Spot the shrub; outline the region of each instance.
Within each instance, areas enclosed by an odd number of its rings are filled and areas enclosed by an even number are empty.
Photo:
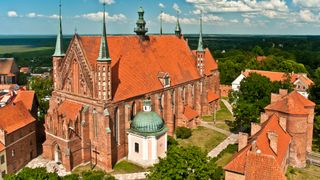
[[[77,174],[71,174],[66,176],[65,176],[60,179],[64,180],[79,180],[79,175]]]
[[[189,138],[192,134],[192,133],[191,129],[184,127],[177,127],[176,131],[175,131],[177,138],[185,139]]]
[[[178,143],[172,136],[168,136],[167,143],[168,147],[174,146],[179,144]]]

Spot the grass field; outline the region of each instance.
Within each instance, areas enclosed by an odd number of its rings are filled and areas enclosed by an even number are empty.
[[[203,150],[207,151],[208,152],[211,150],[215,147],[225,139],[226,139],[226,135],[220,133],[210,129],[203,127],[199,126],[198,128],[193,130],[192,132],[192,136],[187,139],[177,139],[178,143],[182,146],[195,146],[199,147]]]
[[[0,54],[12,53],[16,53],[27,52],[35,51],[50,50],[54,48],[50,47],[36,47],[25,45],[1,45],[0,48]]]
[[[131,173],[142,172],[147,171],[144,168],[134,164],[124,160],[119,162],[114,166],[112,174],[120,174]]]
[[[305,168],[301,169],[289,167],[286,175],[288,180],[319,180],[320,178],[320,167],[318,167],[311,165],[309,165]]]
[[[234,145],[230,145],[224,150],[220,153],[217,161],[216,162],[217,165],[223,167],[228,163],[229,163],[232,158],[233,155],[237,152],[237,148],[238,148],[237,144],[232,144]]]

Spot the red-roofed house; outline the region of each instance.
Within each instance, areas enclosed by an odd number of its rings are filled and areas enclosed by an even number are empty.
[[[264,76],[268,78],[273,82],[278,81],[283,81],[281,82],[288,80],[289,77],[291,79],[290,80],[293,85],[295,90],[297,91],[302,95],[307,98],[309,97],[308,89],[314,85],[314,82],[310,79],[308,78],[306,74],[302,73],[295,74],[295,73],[274,72],[270,71],[254,70],[253,70],[247,70],[243,72],[232,82],[232,91],[236,91],[240,90],[240,84],[242,80],[249,76],[253,73],[256,73],[262,76]]]
[[[0,58],[0,84],[16,84],[17,80],[17,77],[19,70],[16,64],[15,63],[13,58]]]
[[[304,167],[306,164],[306,156],[307,152],[311,152],[314,111],[315,104],[295,91],[289,94],[288,95],[286,90],[280,90],[279,94],[272,94],[271,104],[265,107],[265,113],[260,116],[260,124],[252,123],[251,128],[250,139],[248,134],[244,133],[239,133],[238,146],[239,151],[234,155],[232,159],[224,168],[226,172],[225,180],[246,179],[263,179],[267,180],[282,179],[286,179],[285,174],[287,166],[290,165],[297,167]]]
[[[175,35],[146,35],[145,22],[135,29],[138,35],[118,36],[81,36],[75,34],[65,54],[61,46],[61,35],[58,35],[56,52],[53,58],[53,68],[54,90],[50,103],[50,107],[46,119],[46,135],[47,139],[43,146],[44,150],[44,157],[61,162],[69,171],[79,164],[90,162],[106,170],[111,170],[113,164],[127,156],[128,148],[128,140],[126,131],[130,128],[130,123],[136,113],[142,110],[142,101],[149,98],[152,102],[152,108],[164,121],[169,129],[168,133],[172,136],[177,125],[192,128],[197,127],[201,120],[199,117],[206,114],[212,114],[214,108],[218,106],[220,93],[219,86],[219,75],[218,66],[208,49],[203,49],[202,34],[199,40],[199,46],[197,51],[192,51],[189,47],[187,42],[179,32]],[[143,22],[143,8],[139,10],[140,18],[139,22]]]
[[[20,102],[10,104],[4,107],[0,108],[0,115],[1,119],[0,124],[0,159],[1,163],[0,170],[2,175],[6,173],[15,173],[27,164],[32,159],[37,156],[36,128],[36,120],[27,109],[22,101],[18,101]]]

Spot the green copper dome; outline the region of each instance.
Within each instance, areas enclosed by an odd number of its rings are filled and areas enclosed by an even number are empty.
[[[154,135],[161,134],[167,131],[167,128],[164,123],[160,116],[155,112],[151,111],[151,105],[150,107],[151,101],[149,100],[145,100],[144,104],[144,110],[143,112],[139,112],[134,118],[131,124],[131,126],[130,131],[136,133],[143,135]]]

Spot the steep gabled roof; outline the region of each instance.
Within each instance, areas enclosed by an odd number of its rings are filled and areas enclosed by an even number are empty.
[[[255,172],[255,169],[249,169],[251,168],[255,168],[255,166],[251,166],[248,163],[248,155],[251,153],[258,153],[256,152],[252,152],[251,149],[253,145],[251,144],[255,141],[257,150],[261,150],[259,154],[273,157],[276,163],[271,160],[269,165],[267,160],[265,163],[265,166],[272,166],[275,164],[280,168],[283,161],[286,156],[291,140],[291,136],[280,126],[279,122],[279,118],[275,113],[263,124],[261,129],[258,133],[251,137],[247,146],[233,156],[232,160],[224,167],[225,170],[235,172],[242,174],[246,173],[248,168],[248,172]],[[272,131],[277,133],[278,137],[277,150],[277,154],[272,150],[270,146],[268,136],[268,132]],[[249,162],[255,164],[259,163],[258,161],[256,162]],[[274,173],[278,174],[278,172],[274,172],[270,171],[269,173]],[[255,159],[259,160],[258,158]]]
[[[0,58],[0,74],[10,74],[11,72],[12,67],[14,63],[14,59],[12,58]]]
[[[208,91],[207,98],[207,99],[209,103],[214,101],[220,98],[219,97],[219,96],[213,92],[212,91]]]
[[[171,87],[172,86],[183,83],[201,78],[201,77],[197,70],[195,58],[185,40],[174,35],[164,35],[160,36],[147,36],[147,40],[143,40],[138,36],[108,36],[107,38],[109,50],[112,62],[112,76],[113,98],[114,101],[120,101],[132,97],[142,95],[148,92],[152,92],[163,88],[163,87],[157,76],[159,72],[166,72],[170,74]],[[85,54],[86,58],[93,69],[95,69],[97,61],[101,39],[99,36],[80,36],[79,38]],[[209,64],[207,66],[211,68],[217,68],[213,59],[208,51]]]
[[[204,63],[205,71],[205,75],[207,75],[207,76],[211,74],[211,71],[216,70],[218,69],[218,65],[214,58],[213,57],[209,49],[207,47],[205,50],[205,58]],[[194,50],[192,52],[194,55],[196,59],[196,52],[198,51]]]
[[[15,131],[35,121],[35,120],[27,109],[24,105],[23,102],[20,101],[14,104],[10,104],[4,107],[0,108],[0,115],[1,119],[0,124],[0,129],[4,130],[8,133],[14,132]]]
[[[65,100],[58,108],[58,113],[59,115],[63,115],[66,120],[67,120],[75,121],[79,114],[82,109],[83,105],[79,104],[78,103],[67,100]]]
[[[183,113],[185,117],[189,120],[191,120],[199,116],[199,113],[193,109],[189,106],[185,106],[184,108],[184,112]]]
[[[23,102],[24,105],[29,111],[33,109],[32,108],[34,102],[35,92],[33,91],[28,91],[21,90],[17,91],[17,96],[15,98],[13,102],[16,103],[20,101]]]
[[[309,113],[306,107],[313,107],[316,105],[313,102],[302,96],[302,95],[295,91],[294,91],[289,94],[290,95],[285,96],[280,100],[270,104],[264,108],[267,110],[274,110],[290,114],[307,114]]]

